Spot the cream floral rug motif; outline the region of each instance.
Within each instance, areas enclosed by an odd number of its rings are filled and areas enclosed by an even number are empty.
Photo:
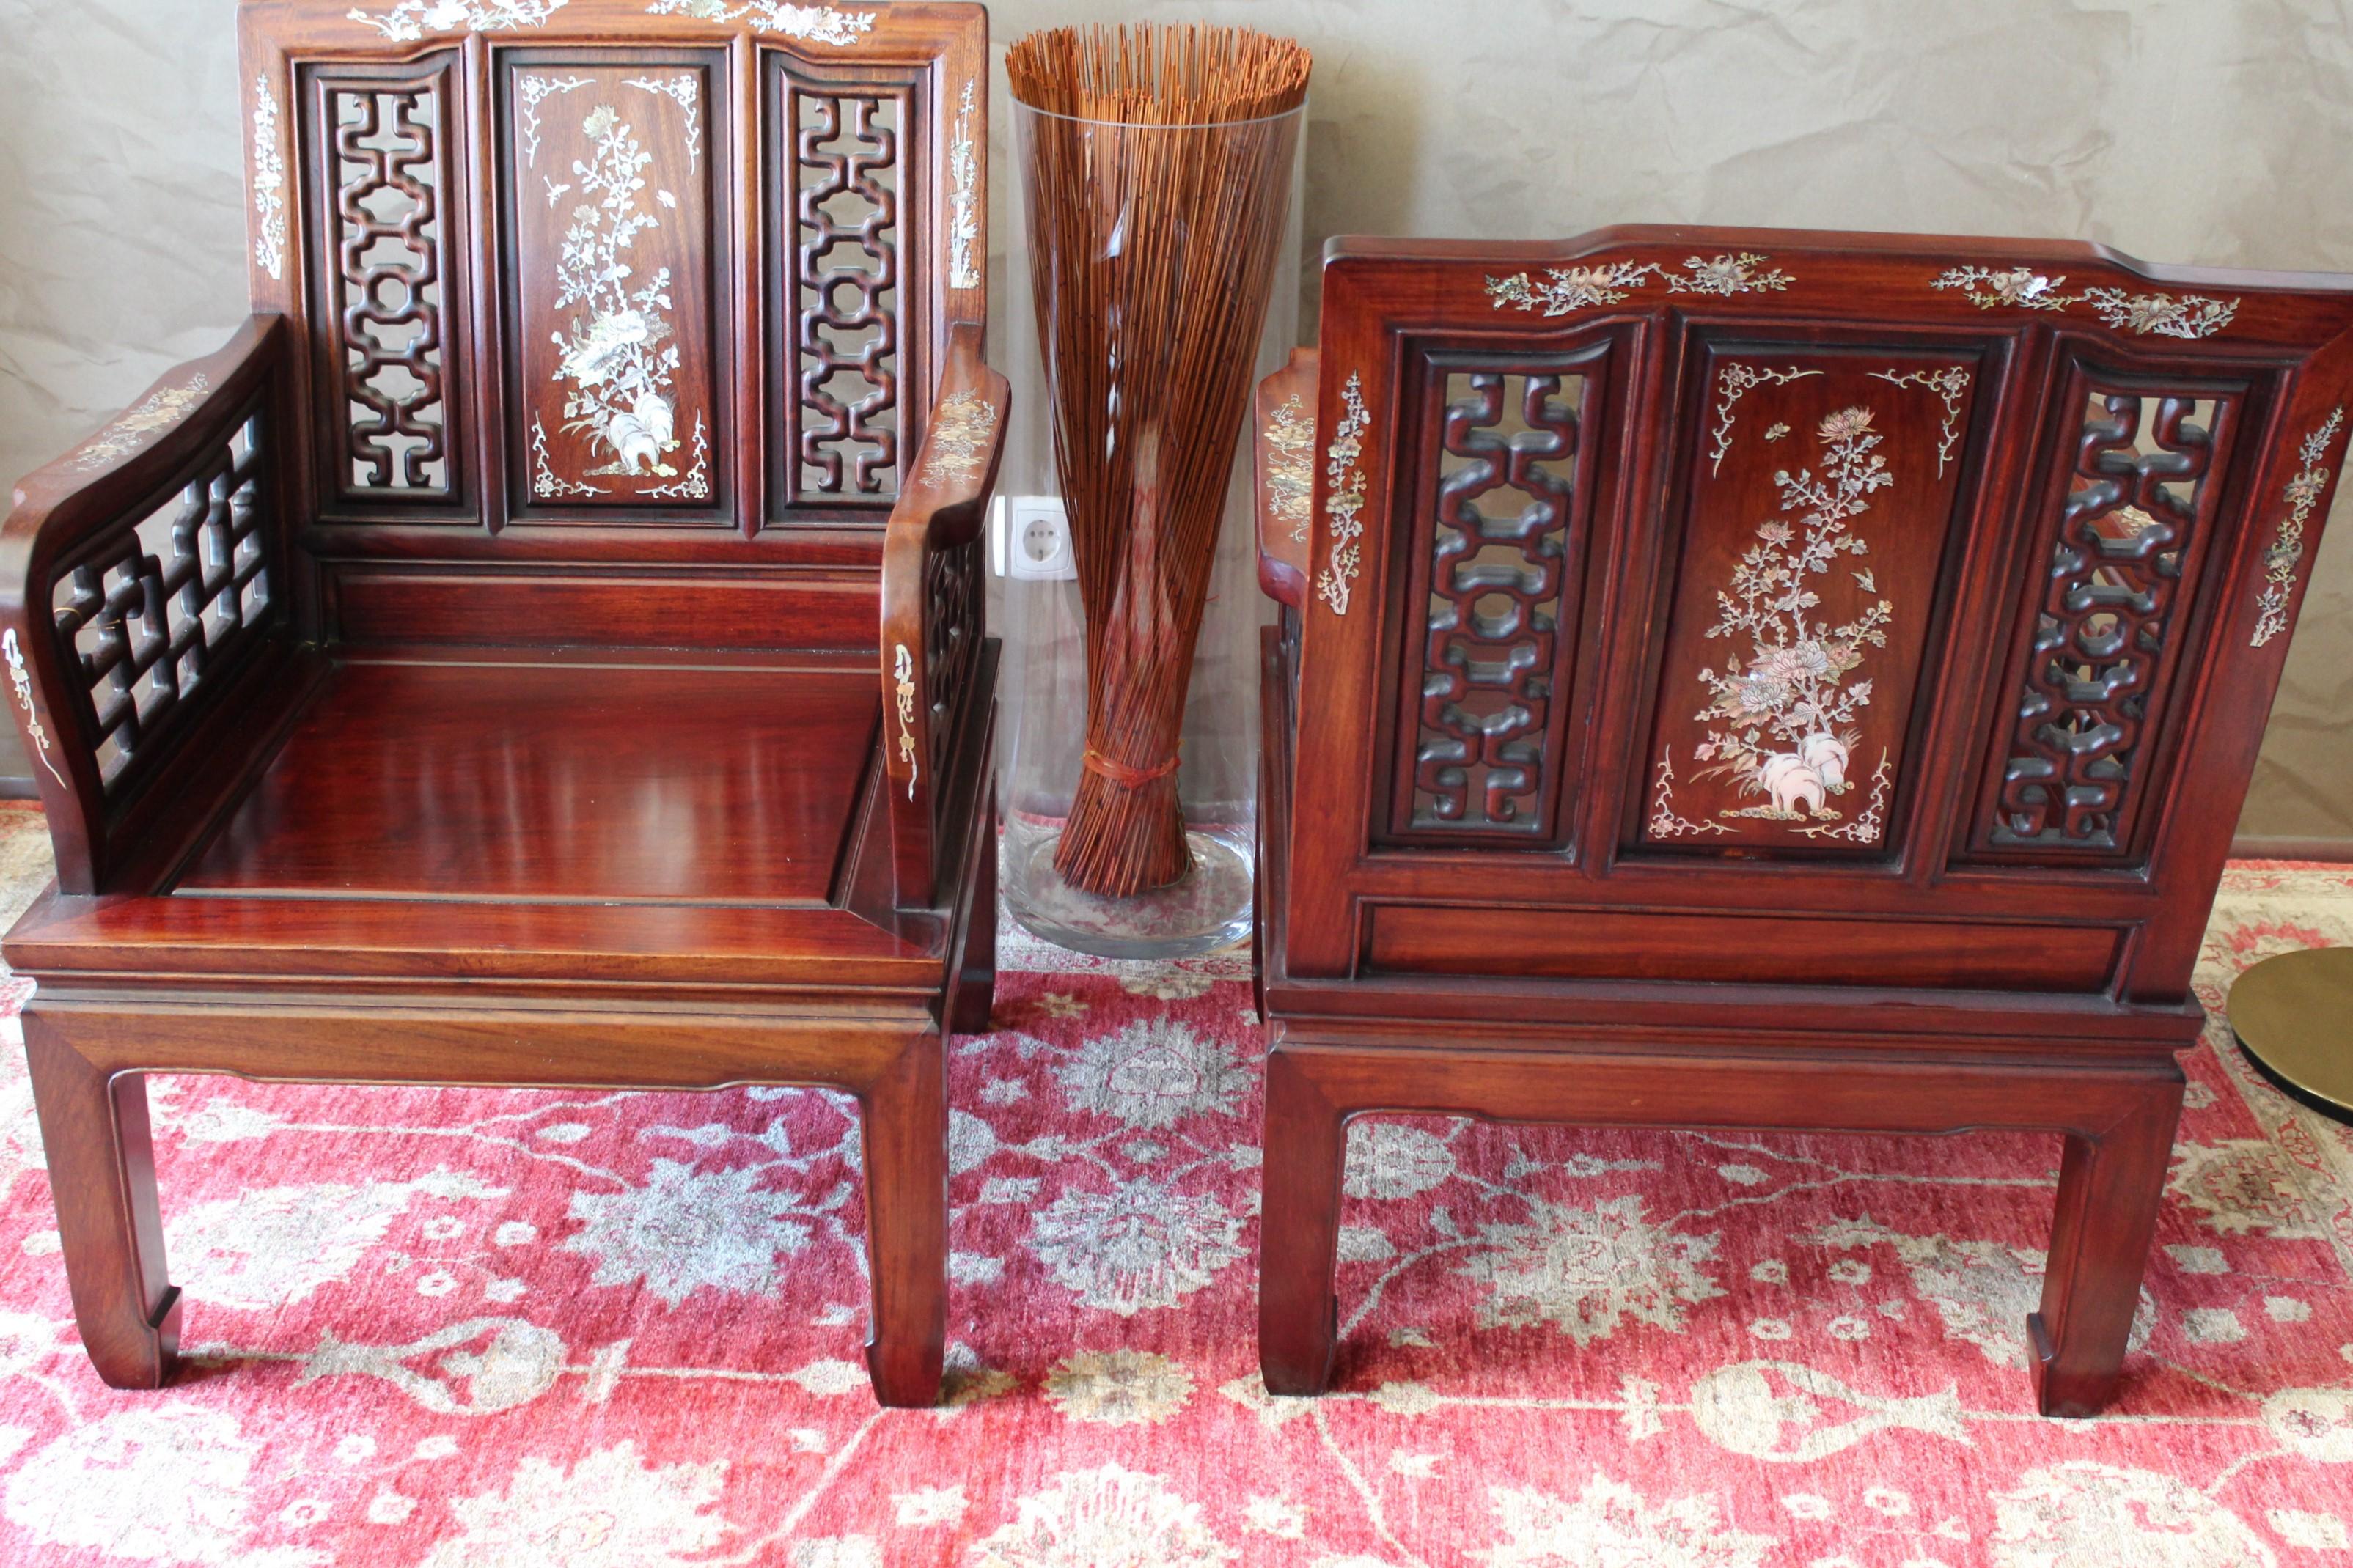
[[[878,1412],[860,1361],[865,1306],[856,1122],[839,1096],[761,1089],[707,1096],[286,1089],[189,1078],[152,1082],[169,1255],[198,1363],[166,1393],[119,1394],[98,1384],[77,1344],[21,1052],[0,1050],[0,1563],[546,1568],[1211,1568],[1214,1564],[1776,1567],[2209,1568],[2353,1563],[2353,1142],[2252,1077],[2217,1026],[2189,1060],[2190,1096],[2120,1411],[2090,1424],[2033,1415],[2022,1336],[2047,1240],[2056,1140],[1620,1134],[1390,1118],[1356,1129],[1346,1178],[1341,1391],[1319,1402],[1268,1398],[1254,1366],[1259,1053],[1244,964],[1103,965],[1010,940],[994,1034],[954,1041],[952,1379],[939,1411]],[[2225,881],[2198,985],[2211,1010],[2246,964],[2295,946],[2353,943],[2353,879],[2342,869],[2238,865]],[[37,817],[0,813],[0,905],[27,899],[47,873]],[[6,983],[7,1036],[27,987]]]

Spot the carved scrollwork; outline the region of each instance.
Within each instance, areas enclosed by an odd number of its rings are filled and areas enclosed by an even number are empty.
[[[101,779],[111,789],[169,723],[172,714],[262,622],[273,600],[275,569],[267,529],[261,423],[258,416],[215,453],[166,509],[115,535],[107,548],[58,580],[52,609],[57,634],[90,696],[82,716],[97,742]]]
[[[2074,479],[2053,542],[1991,837],[1996,846],[2104,851],[2120,847],[2116,826],[2127,800],[2197,521],[2200,491],[2216,458],[2211,433],[2191,420],[2196,406],[2191,398],[2105,395],[2081,431]]]
[[[1450,462],[1440,481],[1432,543],[1413,784],[1415,827],[1524,834],[1543,832],[1550,727],[1574,470],[1579,433],[1577,387],[1565,397],[1562,375],[1476,372],[1461,377],[1469,393],[1445,408],[1442,450]],[[1519,384],[1515,408],[1509,396],[1513,381]]]
[[[2299,470],[2289,481],[2283,499],[2289,509],[2265,557],[2265,578],[2258,598],[2259,619],[2250,646],[2261,648],[2286,630],[2289,608],[2296,587],[2296,568],[2304,553],[2306,527],[2330,479],[2325,456],[2344,425],[2345,408],[2340,405],[2306,438],[2299,451]]]
[[[378,90],[371,87],[332,92],[339,300],[338,410],[349,467],[342,478],[345,492],[402,492],[427,497],[449,492],[444,353],[446,244],[442,223],[441,95],[432,87]]]
[[[898,100],[798,91],[797,271],[801,492],[807,496],[884,498],[895,493],[899,477],[898,289]]]
[[[1537,284],[1525,272],[1506,278],[1488,277],[1485,288],[1494,309],[1540,310],[1548,317],[1562,316],[1581,309],[1620,303],[1655,277],[1671,291],[1725,297],[1749,292],[1786,290],[1795,279],[1785,272],[1766,267],[1770,258],[1757,252],[1688,258],[1680,272],[1659,264],[1621,261],[1547,270],[1546,281]]]
[[[2058,313],[2075,304],[2087,304],[2106,327],[2137,334],[2195,340],[2211,336],[2232,323],[2241,301],[2194,295],[2176,296],[2158,291],[2134,293],[2114,287],[2092,287],[2072,295],[2063,292],[2066,277],[2038,274],[2029,266],[2003,269],[1965,265],[1948,269],[1928,285],[1935,289],[1957,289],[1978,310],[2007,308]]]
[[[1325,510],[1332,542],[1328,563],[1317,580],[1317,593],[1336,616],[1346,616],[1354,582],[1361,570],[1361,539],[1364,530],[1360,515],[1366,500],[1366,479],[1357,467],[1367,421],[1360,373],[1352,373],[1343,390],[1344,416],[1326,447],[1325,464],[1328,490]]]

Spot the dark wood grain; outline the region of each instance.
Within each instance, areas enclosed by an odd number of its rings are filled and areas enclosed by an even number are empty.
[[[2353,394],[2353,279],[2156,268],[2090,246],[1897,235],[1624,227],[1552,246],[1344,239],[1328,255],[1316,377],[1315,523],[1298,565],[1262,544],[1262,574],[1287,616],[1267,645],[1260,932],[1271,1055],[1261,1342],[1270,1387],[1312,1393],[1330,1380],[1339,1126],[1366,1110],[1438,1110],[1506,1120],[1930,1132],[2036,1128],[2065,1139],[2058,1217],[2038,1338],[2042,1407],[2084,1415],[2115,1392],[2199,1012],[2189,982],[2310,563],[2279,542],[2333,493]]]
[[[165,1270],[142,1075],[162,1069],[290,1081],[706,1089],[756,1082],[834,1085],[864,1104],[875,1391],[894,1405],[936,1399],[945,1342],[945,1033],[987,1026],[994,986],[996,649],[983,620],[976,539],[1000,457],[1008,387],[985,363],[986,93],[987,16],[979,5],[911,1],[848,20],[842,39],[797,39],[620,0],[571,0],[542,26],[476,33],[429,16],[403,40],[344,0],[247,0],[240,12],[254,194],[254,320],[219,353],[179,369],[90,446],[28,479],[0,536],[0,637],[56,845],[60,879],[5,939],[7,961],[41,985],[25,1025],[78,1323],[104,1381],[153,1388],[174,1375],[180,1307]],[[892,124],[857,155],[854,197],[888,201],[887,280],[821,332],[768,333],[769,300],[835,248],[745,218],[824,208],[839,147],[805,106],[887,100]],[[792,490],[808,398],[841,400],[834,374],[853,360],[888,377],[890,397],[843,416],[839,438],[889,448],[836,489]]]

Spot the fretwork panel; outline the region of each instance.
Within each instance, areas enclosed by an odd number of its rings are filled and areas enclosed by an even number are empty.
[[[439,78],[413,87],[335,86],[326,93],[335,185],[332,266],[336,317],[333,369],[339,384],[330,406],[342,412],[347,465],[337,477],[344,497],[373,501],[447,499],[455,492],[446,342],[448,165]]]
[[[927,705],[931,754],[926,763],[934,781],[946,779],[956,753],[955,698],[968,688],[974,661],[982,640],[981,544],[977,539],[963,546],[925,553]],[[935,788],[933,799],[943,810],[953,796],[945,788]]]
[[[1547,743],[1560,667],[1561,605],[1585,379],[1580,376],[1473,372],[1448,376],[1419,683],[1419,716],[1413,761],[1410,828],[1525,837],[1546,834]]]
[[[2112,854],[2130,848],[2124,822],[2157,720],[2169,637],[2195,593],[2190,565],[2202,555],[2216,501],[2233,409],[2229,400],[2094,392],[2085,408],[2072,475],[2048,552],[2010,741],[1988,842],[1992,847]]]
[[[262,422],[257,415],[174,499],[58,581],[52,609],[60,643],[78,664],[89,696],[81,717],[96,739],[101,778],[111,791],[122,783],[136,760],[167,731],[173,714],[263,622],[276,592],[267,535]]]
[[[902,475],[900,259],[904,99],[895,93],[837,95],[797,88],[790,93],[794,180],[792,194],[797,237],[790,310],[796,321],[797,455],[790,485],[797,500],[887,503],[896,496]]]

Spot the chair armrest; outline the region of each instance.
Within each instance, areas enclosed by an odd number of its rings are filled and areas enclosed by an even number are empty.
[[[949,347],[922,449],[912,463],[886,532],[882,572],[881,658],[890,811],[898,905],[902,909],[931,908],[936,894],[945,798],[940,787],[975,716],[969,699],[985,631],[980,532],[1002,455],[1002,429],[1010,402],[1009,384],[981,361],[981,327],[960,322],[951,329]]]
[[[0,533],[0,644],[15,712],[51,829],[61,890],[77,895],[114,890],[142,837],[163,819],[188,815],[179,796],[197,775],[217,773],[223,746],[188,744],[199,733],[219,734],[227,694],[251,692],[257,658],[286,624],[281,539],[291,476],[270,448],[288,422],[290,335],[280,316],[254,315],[219,352],[171,371],[140,402],[73,452],[25,479]]]
[[[1303,608],[1307,592],[1314,500],[1318,351],[1295,349],[1285,367],[1266,378],[1258,388],[1255,413],[1256,482],[1260,584],[1269,596],[1297,610]]]

